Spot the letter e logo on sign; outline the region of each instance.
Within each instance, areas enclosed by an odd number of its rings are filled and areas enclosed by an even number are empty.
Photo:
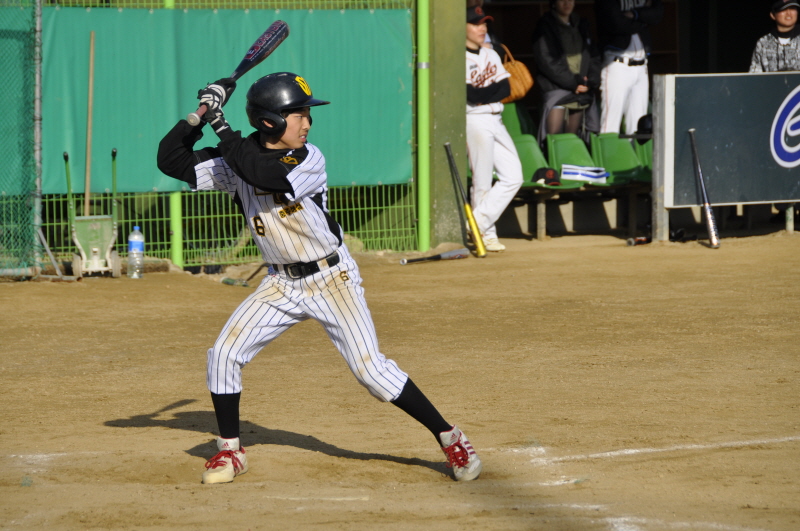
[[[800,165],[800,87],[799,85],[784,99],[774,118],[770,134],[770,147],[773,158],[779,165],[785,168],[793,168]]]

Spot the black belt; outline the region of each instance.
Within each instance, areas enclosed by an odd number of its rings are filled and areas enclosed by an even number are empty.
[[[337,250],[334,253],[318,261],[308,262],[305,263],[301,262],[289,264],[272,264],[271,266],[278,271],[284,271],[289,278],[298,279],[314,274],[323,270],[334,266],[338,264],[340,260]]]
[[[629,66],[641,66],[646,64],[646,59],[636,60],[630,59],[623,57],[619,56],[615,56],[613,61],[618,62],[625,64]]]

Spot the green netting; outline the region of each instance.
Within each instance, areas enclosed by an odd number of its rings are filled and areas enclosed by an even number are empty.
[[[297,9],[341,10],[364,9],[411,9],[415,0],[274,0],[270,1],[256,0],[167,0],[158,1],[138,0],[62,0],[60,1],[49,1],[44,5],[58,5],[68,7],[83,7],[140,8],[153,9],[164,8],[187,9],[284,9],[288,10]]]
[[[330,189],[328,205],[332,215],[343,227],[347,236],[347,242],[353,251],[386,250],[406,251],[416,249],[414,185],[409,185],[339,187]],[[261,257],[239,212],[228,195],[220,192],[181,192],[181,207],[182,253],[185,267],[258,262]],[[134,225],[140,226],[146,240],[146,258],[167,260],[173,256],[170,221],[170,193],[118,194],[118,232],[115,248],[123,258],[127,253],[127,237]],[[67,196],[61,194],[45,195],[42,200],[42,228],[52,252],[60,263],[69,264],[77,250],[70,235]],[[111,194],[92,194],[89,215],[107,215],[112,211]],[[83,207],[83,196],[73,196],[74,208],[80,212]]]
[[[0,209],[0,270],[24,269],[35,265],[35,248],[36,236],[34,218],[37,209],[36,196],[36,169],[34,151],[35,138],[34,119],[35,67],[34,63],[35,43],[35,10],[29,2],[4,3],[0,8],[0,85],[3,89],[5,107],[0,115],[0,129],[3,133],[3,140],[0,144]]]

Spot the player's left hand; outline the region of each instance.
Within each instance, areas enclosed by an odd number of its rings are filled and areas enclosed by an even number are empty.
[[[217,134],[230,126],[225,119],[224,114],[221,108],[213,109],[209,107],[202,118],[204,122],[209,123]]]

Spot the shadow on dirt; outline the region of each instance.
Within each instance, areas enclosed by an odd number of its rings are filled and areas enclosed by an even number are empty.
[[[247,421],[241,421],[240,428],[242,446],[246,447],[256,445],[277,445],[294,447],[299,449],[318,452],[334,457],[361,460],[381,460],[400,464],[424,467],[446,475],[450,475],[444,462],[436,462],[413,458],[406,458],[383,454],[358,452],[340,448],[311,436],[283,430],[267,428]],[[176,402],[150,414],[135,415],[131,417],[106,421],[105,426],[120,428],[162,427],[207,433],[216,431],[216,419],[213,411],[185,411],[174,413],[171,418],[161,419],[157,417],[168,411],[182,407],[197,401],[193,398]],[[185,450],[188,454],[197,457],[209,458],[216,453],[216,441],[210,441]]]

